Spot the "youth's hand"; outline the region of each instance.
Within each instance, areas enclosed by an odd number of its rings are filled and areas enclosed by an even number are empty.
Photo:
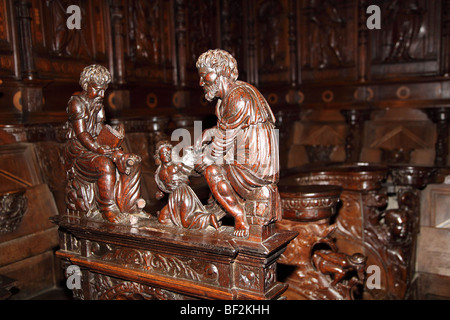
[[[216,127],[212,127],[214,128],[207,129],[203,131],[201,139],[198,139],[195,144],[195,149],[198,153],[199,152],[202,150],[202,146],[213,141],[217,131],[217,129]]]

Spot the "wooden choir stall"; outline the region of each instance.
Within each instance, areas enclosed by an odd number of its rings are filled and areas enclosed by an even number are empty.
[[[450,0],[367,1],[259,0],[91,0],[0,0],[0,299],[148,299],[365,300],[450,299],[449,209],[450,201]]]
[[[66,192],[66,213],[52,218],[59,227],[60,248],[56,255],[64,261],[69,284],[76,297],[84,299],[194,299],[279,299],[288,286],[277,281],[277,261],[290,241],[297,235],[293,231],[276,229],[275,224],[281,217],[280,197],[276,184],[278,180],[278,147],[274,129],[274,117],[269,106],[260,93],[251,85],[237,81],[237,62],[227,51],[210,49],[199,58],[198,68],[206,93],[224,100],[221,111],[217,111],[218,125],[204,131],[195,145],[187,148],[185,157],[178,159],[171,142],[162,140],[157,144],[155,155],[158,166],[154,178],[158,187],[157,198],[161,200],[168,193],[167,203],[158,212],[148,213],[144,211],[146,202],[141,196],[141,156],[124,151],[121,145],[125,137],[123,123],[113,127],[104,123],[104,113],[101,101],[111,79],[109,71],[102,65],[87,66],[79,77],[83,91],[72,96],[67,106],[68,120],[67,140],[65,144]],[[189,175],[203,175],[212,193],[207,203],[202,203],[189,184]],[[221,218],[230,214],[235,220],[234,227],[221,226]],[[251,159],[223,159],[236,149],[238,158],[252,153]],[[222,90],[211,89],[211,83],[220,75]],[[244,109],[238,102],[243,99],[248,102]],[[235,139],[226,139],[227,134],[235,134]],[[234,126],[234,130],[228,132],[227,123]]]

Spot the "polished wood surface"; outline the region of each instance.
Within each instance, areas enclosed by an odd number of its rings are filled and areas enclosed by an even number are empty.
[[[348,164],[335,164],[314,166],[310,165],[298,169],[295,174],[286,179],[287,183],[307,186],[316,184],[325,185],[337,185],[343,188],[341,196],[342,205],[336,217],[336,244],[340,250],[348,254],[360,252],[368,257],[367,265],[374,265],[379,267],[381,271],[379,288],[366,288],[364,292],[366,299],[404,299],[408,293],[415,270],[415,257],[417,238],[420,226],[419,222],[420,212],[420,192],[431,180],[436,169],[432,167],[415,166],[395,164],[388,166],[372,165],[364,163]],[[398,204],[389,206],[389,197]]]
[[[280,276],[289,286],[285,296],[289,299],[338,300],[349,300],[361,298],[361,287],[365,280],[366,257],[357,251],[349,255],[339,251],[334,235],[336,224],[329,221],[335,214],[342,190],[342,187],[330,185],[298,185],[295,180],[285,179],[280,182],[280,190],[283,213],[283,219],[279,224],[279,228],[287,230],[296,230],[299,235],[290,243],[280,259]]]
[[[296,233],[291,231],[277,231],[266,241],[258,242],[235,238],[232,227],[222,227],[218,230],[210,229],[206,231],[186,230],[182,232],[175,226],[165,226],[159,223],[156,218],[131,226],[92,221],[73,217],[53,217],[53,221],[60,226],[60,249],[56,255],[66,262],[66,268],[71,264],[82,267],[82,288],[74,289],[74,294],[77,298],[88,299],[103,299],[132,298],[138,295],[145,299],[191,299],[195,298],[210,299],[277,299],[285,290],[287,285],[276,281],[276,260]]]
[[[280,198],[277,187],[279,170],[278,147],[274,125],[275,118],[268,104],[256,88],[238,79],[236,60],[226,51],[217,49],[205,52],[198,58],[200,85],[204,87],[206,99],[219,98],[216,110],[217,126],[204,130],[194,144],[188,147],[192,161],[183,156],[179,161],[170,141],[160,140],[155,149],[156,170],[154,178],[157,186],[156,200],[161,200],[165,193],[169,194],[167,202],[160,211],[148,213],[143,210],[146,203],[140,196],[140,156],[125,153],[121,145],[125,138],[124,125],[120,123],[114,128],[104,123],[103,99],[111,77],[107,69],[99,65],[91,65],[85,68],[80,76],[81,93],[72,96],[67,105],[68,125],[65,148],[65,161],[67,190],[66,213],[51,218],[58,226],[61,250],[56,255],[63,260],[68,285],[76,297],[82,299],[160,299],[164,300],[201,298],[206,299],[278,299],[288,286],[277,281],[277,261],[289,242],[298,234],[294,231],[276,230],[276,222],[281,219]],[[191,186],[189,176],[203,175],[211,193],[208,204],[203,204]],[[234,219],[234,227],[220,225],[226,214]],[[320,265],[329,263],[329,258],[324,258]],[[342,277],[347,273],[342,271],[337,274]],[[229,151],[235,157],[230,161]]]
[[[448,174],[448,131],[450,47],[450,1],[376,1],[369,3],[364,0],[345,1],[273,0],[254,1],[230,0],[153,0],[73,1],[81,8],[81,30],[66,29],[68,1],[2,0],[0,7],[0,175],[7,178],[0,190],[27,188],[27,193],[38,193],[28,201],[29,209],[39,205],[38,199],[48,199],[48,213],[26,213],[21,223],[47,227],[47,215],[65,212],[64,167],[62,163],[67,120],[65,110],[68,98],[79,90],[79,75],[85,66],[96,63],[107,67],[113,77],[104,102],[107,123],[114,126],[124,122],[126,135],[122,145],[124,150],[142,157],[141,196],[146,202],[146,210],[154,214],[165,205],[155,199],[156,185],[153,178],[156,168],[152,157],[157,142],[170,137],[173,129],[183,127],[191,130],[193,120],[202,120],[204,129],[214,125],[217,119],[211,119],[213,107],[205,98],[200,87],[195,63],[201,53],[210,48],[224,48],[238,60],[240,79],[256,86],[272,108],[280,135],[280,176],[286,176],[294,167],[325,162],[365,162],[377,165],[405,164],[420,167],[435,166],[439,168],[432,182],[441,185]],[[19,298],[33,295],[54,283],[45,270],[56,270],[54,279],[59,280],[59,272],[46,251],[32,251],[30,258],[37,259],[36,271],[42,281],[37,284],[23,277],[34,262],[26,259],[12,267],[7,263],[0,265],[0,273],[30,284]],[[368,29],[366,8],[372,4],[380,7],[382,29]],[[209,198],[209,189],[204,180],[197,178],[191,180],[192,187],[202,200]],[[20,227],[1,242],[9,249],[11,237],[21,234]],[[58,237],[54,234],[46,241],[47,248],[52,248]],[[33,229],[28,236],[33,237],[40,231]]]

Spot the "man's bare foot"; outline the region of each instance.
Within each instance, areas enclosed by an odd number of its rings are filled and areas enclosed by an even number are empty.
[[[123,222],[127,221],[128,215],[127,213],[123,213],[118,210],[112,209],[110,210],[102,210],[102,215],[104,218],[105,219],[112,223],[117,223],[115,224],[121,223],[125,223]]]
[[[211,224],[216,230],[219,229],[220,226],[216,216],[213,214],[210,215],[210,220]]]
[[[171,218],[170,220],[170,215],[168,213],[168,209],[167,211],[165,206],[162,210],[157,212],[158,220],[161,224],[173,224]]]
[[[235,218],[234,236],[241,237],[243,237],[244,238],[249,236],[249,226],[246,220],[246,217],[241,215],[236,215]]]
[[[126,213],[120,212],[114,219],[114,223],[120,224],[123,223],[128,223],[129,221],[129,217],[128,213]]]
[[[103,217],[103,218],[112,223],[118,223],[118,217],[119,217],[121,213],[117,205],[115,204],[111,204],[106,206],[105,206],[101,209],[101,213]]]

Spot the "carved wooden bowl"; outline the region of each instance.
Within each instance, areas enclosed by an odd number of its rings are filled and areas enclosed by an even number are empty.
[[[395,185],[399,185],[412,186],[418,188],[424,188],[427,184],[431,182],[437,170],[436,168],[428,166],[424,166],[406,165],[396,164],[394,165],[390,165],[390,174]]]
[[[346,190],[373,190],[381,188],[381,183],[387,178],[388,172],[388,166],[378,165],[363,163],[338,164],[334,163],[329,165],[313,166],[306,167],[302,170],[297,171],[296,175],[291,177],[296,181],[298,185],[337,185],[341,186]]]
[[[20,224],[25,213],[27,208],[27,199],[24,194],[26,190],[24,189],[18,189],[20,190],[8,191],[0,194],[0,234],[3,234],[15,231]]]
[[[339,201],[340,195],[342,191],[342,187],[331,185],[313,185],[303,186],[295,185],[295,181],[288,179],[282,180],[278,186],[279,188],[281,199],[281,204],[283,212],[283,219],[295,220],[302,222],[307,222],[316,221],[329,218],[336,213],[336,207]]]

